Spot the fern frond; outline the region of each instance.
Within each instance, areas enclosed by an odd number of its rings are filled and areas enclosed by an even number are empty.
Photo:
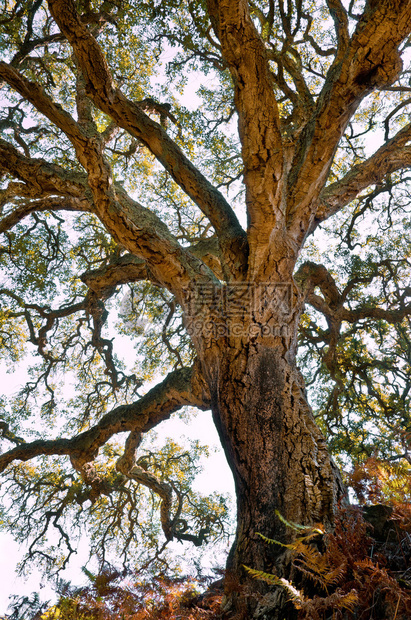
[[[334,567],[330,564],[329,557],[325,554],[321,553],[310,545],[305,545],[298,548],[299,555],[294,561],[294,565],[300,570],[310,577],[315,582],[319,584],[326,589],[329,585],[335,585],[341,581],[345,574],[346,570],[346,562],[341,558],[340,564]]]
[[[344,609],[349,612],[353,613],[358,602],[358,595],[357,590],[353,589],[345,595],[341,590],[337,590],[332,594],[326,597],[315,596],[311,599],[307,599],[300,607],[304,613],[306,618],[319,618],[321,612],[331,609],[334,611]]]
[[[82,572],[87,576],[91,583],[93,583],[96,581],[97,577],[97,576],[92,573],[84,566],[82,567],[81,568]]]
[[[274,574],[270,573],[266,573],[263,571],[259,571],[243,565],[246,572],[256,579],[262,580],[271,585],[277,585],[282,587],[286,589],[289,596],[292,601],[297,609],[305,602],[305,598],[302,592],[296,588],[293,584],[284,578],[281,578]]]
[[[270,539],[258,532],[257,531],[257,535],[265,542],[269,544],[275,544],[285,548],[287,548],[298,553],[299,553],[299,549],[302,547],[298,546],[305,541],[306,537],[297,538],[296,540],[290,543],[283,543],[275,539]]]
[[[276,544],[282,546],[287,546],[283,543],[274,539],[271,539],[258,532],[256,534],[265,542],[269,544]]]
[[[330,566],[328,571],[323,577],[324,582],[326,586],[335,585],[342,582],[346,575],[347,567],[346,562],[338,567],[334,568],[332,571]]]
[[[289,543],[283,543],[275,539],[271,539],[258,532],[255,533],[265,542],[269,544],[276,544],[294,551],[297,553],[300,553],[309,541],[320,533],[322,532],[318,529],[312,530],[310,527],[310,533],[304,536],[296,538],[293,542]]]
[[[253,569],[243,564],[243,567],[249,575],[251,575],[253,578],[263,580],[271,585],[283,585],[280,579],[277,575]]]
[[[279,520],[290,529],[297,531],[309,531],[313,533],[313,535],[320,534],[324,534],[324,530],[321,525],[311,526],[298,524],[287,520],[281,514],[278,510],[275,510],[275,513]]]

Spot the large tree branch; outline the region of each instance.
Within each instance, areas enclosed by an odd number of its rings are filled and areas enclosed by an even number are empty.
[[[309,229],[309,234],[313,232],[319,224],[333,215],[357,197],[362,191],[370,186],[380,184],[386,175],[411,166],[411,146],[407,144],[411,139],[411,124],[408,124],[369,158],[365,161],[352,167],[350,171],[341,179],[331,184],[322,191],[319,198],[319,207]]]
[[[367,319],[378,320],[383,320],[392,325],[399,323],[406,317],[411,315],[411,304],[405,304],[401,308],[393,309],[386,309],[378,307],[365,307],[351,310],[344,308],[340,311],[341,320],[354,324],[361,320]]]
[[[191,253],[201,259],[215,274],[219,280],[224,280],[224,275],[222,265],[223,263],[218,238],[214,236],[202,239],[193,245],[190,246]]]
[[[83,201],[79,199],[71,197],[60,198],[52,197],[47,197],[47,198],[20,203],[16,209],[1,219],[0,220],[0,233],[4,233],[12,228],[21,221],[32,213],[46,211],[91,211],[87,201]]]
[[[7,189],[0,191],[0,201],[3,205],[10,198],[21,196],[28,198],[41,198],[45,196],[54,195],[84,199],[87,186],[86,175],[80,172],[69,172],[60,166],[48,162],[43,159],[25,157],[11,144],[4,140],[0,139],[0,170],[8,173],[12,176],[19,179],[25,183],[11,183]]]
[[[273,90],[273,79],[270,72],[268,58],[264,43],[257,31],[250,16],[247,0],[207,0],[208,11],[216,34],[221,43],[222,53],[230,69],[233,78],[235,91],[235,106],[238,114],[240,139],[242,144],[242,155],[244,163],[244,177],[246,188],[246,199],[249,222],[248,236],[250,245],[251,261],[255,261],[255,255],[259,246],[266,247],[275,222],[280,226],[284,221],[284,190],[283,150],[278,109]]]
[[[379,270],[380,265],[376,265],[373,271],[365,276],[358,276],[351,279],[342,291],[340,291],[335,280],[325,266],[307,260],[295,274],[295,278],[303,291],[306,302],[323,315],[327,321],[328,329],[316,336],[316,342],[324,342],[327,346],[322,355],[323,359],[333,379],[340,383],[340,371],[338,366],[337,347],[341,337],[341,330],[344,322],[354,325],[363,320],[378,321],[382,320],[392,325],[399,324],[407,317],[411,317],[411,303],[405,303],[405,299],[411,295],[407,286],[398,299],[398,307],[390,308],[383,308],[378,305],[368,305],[351,309],[344,306],[350,292],[358,284],[369,284],[380,275]],[[315,292],[316,286],[321,290],[321,296]]]
[[[6,288],[0,288],[0,301],[2,296],[11,298],[22,309],[16,312],[12,311],[5,311],[9,317],[24,316],[27,326],[29,334],[29,341],[36,346],[40,355],[50,364],[55,364],[58,360],[51,355],[46,349],[48,341],[48,334],[53,328],[59,319],[70,316],[88,308],[90,301],[90,294],[80,302],[67,305],[54,310],[47,306],[42,306],[36,303],[28,303],[19,295],[13,291]],[[42,320],[42,324],[37,333],[33,323],[31,312],[38,313]]]
[[[100,296],[105,297],[117,286],[128,283],[149,280],[155,284],[160,285],[148,268],[146,261],[132,254],[124,254],[115,258],[108,264],[97,269],[88,271],[81,276],[81,280],[93,291]],[[191,253],[203,261],[219,278],[223,277],[221,269],[219,250],[217,238],[213,237],[201,240],[189,248]]]
[[[208,532],[208,528],[202,528],[198,535],[186,534],[181,526],[182,522],[180,515],[182,507],[183,497],[174,484],[162,480],[157,476],[137,464],[136,459],[136,451],[142,439],[142,434],[138,432],[132,432],[127,439],[123,455],[116,461],[116,469],[128,478],[147,487],[159,496],[161,500],[160,515],[160,519],[163,531],[167,540],[171,540],[175,538],[192,542],[197,546],[201,546],[205,539]],[[178,506],[174,516],[172,515],[173,495],[176,494],[178,499]]]
[[[111,167],[103,154],[104,145],[98,136],[82,130],[79,124],[44,92],[38,85],[34,84],[5,63],[0,63],[0,71],[13,87],[65,133],[74,146],[79,161],[87,172],[87,182],[92,194],[94,206],[93,210],[113,236],[133,253],[147,260],[157,280],[174,292],[181,303],[185,290],[195,277],[209,280],[210,274],[202,262],[180,246],[163,221],[150,211],[131,198],[125,191],[114,183]],[[21,171],[22,157],[15,148],[1,142],[0,147],[3,146],[3,159],[0,159],[0,166],[19,177],[25,173],[31,185],[36,185],[36,178],[33,174],[32,160],[26,157],[25,166]],[[11,152],[16,163],[13,169],[7,157]]]
[[[346,53],[349,46],[349,30],[348,15],[341,1],[342,0],[327,0],[327,5],[334,23],[338,42],[337,55],[336,53],[334,64],[342,61],[344,56]]]
[[[378,306],[367,306],[351,309],[344,307],[348,295],[354,286],[360,284],[368,284],[379,275],[378,264],[370,275],[351,279],[343,291],[340,291],[333,277],[324,265],[314,263],[307,260],[299,269],[294,278],[299,282],[303,289],[307,302],[331,321],[340,326],[343,321],[354,324],[363,319],[383,320],[391,324],[399,323],[406,317],[411,315],[411,304],[405,304],[404,299],[409,296],[409,287],[406,287],[400,301],[398,308],[382,308]],[[314,293],[316,286],[320,289],[323,297]]]
[[[161,499],[160,519],[163,531],[167,540],[172,540],[173,536],[173,530],[171,516],[171,512],[173,496],[173,490],[170,484],[161,480],[155,475],[136,464],[135,454],[142,437],[141,433],[132,432],[127,439],[124,454],[117,460],[116,469],[132,480],[149,488],[157,494]]]
[[[42,159],[26,157],[19,152],[12,144],[0,139],[0,170],[20,180],[19,182],[13,181],[9,182],[6,188],[0,191],[0,214],[5,203],[15,204],[16,208],[0,219],[0,233],[7,231],[32,213],[44,211],[57,211],[61,210],[93,212],[92,202],[88,196],[86,176],[80,172],[69,172],[56,164],[52,164]]]
[[[28,443],[22,443],[6,453],[0,455],[0,472],[4,471],[7,466],[17,460],[26,461],[41,455],[68,455],[74,459],[79,466],[94,460],[100,447],[105,444],[114,434],[128,431],[139,432],[146,432],[170,417],[170,415],[185,405],[191,405],[206,410],[209,406],[209,395],[198,364],[190,368],[179,369],[172,372],[161,383],[157,385],[138,401],[132,404],[119,406],[104,416],[96,426],[70,439],[40,440]]]
[[[330,70],[318,101],[315,115],[302,132],[289,178],[288,215],[289,230],[297,245],[301,246],[311,225],[317,203],[317,199],[325,184],[335,151],[349,120],[364,97],[376,88],[382,88],[389,85],[397,78],[402,66],[398,51],[398,46],[411,30],[411,0],[380,0],[368,3],[348,46],[344,43],[346,50],[343,55],[338,54]],[[340,4],[339,9],[340,13],[344,10]]]
[[[100,297],[104,298],[110,295],[114,288],[120,285],[128,283],[146,280],[152,280],[152,277],[147,268],[146,262],[135,255],[130,254],[126,254],[115,258],[112,262],[97,269],[88,271],[81,275],[81,279],[88,287]]]
[[[27,79],[12,66],[4,62],[0,62],[0,78],[3,78],[14,90],[18,92],[57,127],[62,130],[76,148],[77,155],[81,164],[86,167],[83,162],[84,157],[83,152],[85,151],[89,141],[82,131],[79,125],[68,112],[63,109],[61,105],[57,104],[48,96],[40,85]]]
[[[84,197],[87,193],[87,177],[81,172],[68,172],[59,166],[41,159],[29,158],[23,155],[12,145],[0,138],[0,168],[22,180],[23,183],[10,182],[7,188],[0,191],[0,206],[17,198],[17,208],[0,219],[0,233],[7,231],[32,212],[48,210],[73,210],[94,212],[94,206]],[[116,262],[86,274],[81,278],[93,291],[99,294],[121,284],[148,279],[160,285],[161,281],[146,264],[150,263],[132,254],[121,256]],[[222,277],[220,252],[217,238],[206,238],[184,251],[188,256],[193,255],[195,259],[210,267],[217,277]],[[144,216],[147,212],[151,218],[152,213],[140,206]],[[33,200],[21,201],[22,197]],[[132,202],[132,208],[139,204]],[[58,193],[58,197],[49,195]],[[126,202],[128,197],[124,194]],[[156,226],[155,220],[152,227]]]
[[[80,20],[72,0],[49,0],[50,10],[62,33],[66,36],[74,51],[85,80],[87,93],[98,107],[113,118],[116,123],[145,144],[187,194],[199,207],[210,220],[217,233],[228,270],[237,276],[244,271],[247,254],[246,236],[230,206],[219,191],[213,187],[191,162],[186,157],[181,150],[158,123],[145,114],[139,105],[131,101],[115,86],[104,56],[97,42]]]

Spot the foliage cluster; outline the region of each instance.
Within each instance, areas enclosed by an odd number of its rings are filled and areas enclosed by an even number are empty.
[[[397,512],[407,508],[411,503],[411,478],[408,464],[395,462],[385,459],[377,458],[373,456],[356,465],[347,477],[347,483],[354,492],[360,504],[388,504],[393,506]]]
[[[200,596],[198,587],[205,586],[207,580],[195,580],[185,577],[171,579],[163,575],[153,578],[150,582],[129,578],[107,565],[103,571],[97,576],[85,571],[89,579],[89,585],[81,588],[74,588],[62,581],[60,585],[60,597],[56,605],[49,607],[41,604],[36,596],[29,598],[25,597],[15,600],[13,613],[6,620],[207,620],[218,617],[222,595],[218,589],[210,590],[207,596]]]

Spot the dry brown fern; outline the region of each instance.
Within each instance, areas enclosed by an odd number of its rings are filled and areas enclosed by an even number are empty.
[[[164,577],[157,578],[148,583],[131,583],[118,585],[114,583],[121,575],[107,571],[97,577],[93,578],[90,586],[74,591],[67,591],[65,596],[61,597],[57,605],[52,607],[41,616],[41,620],[209,620],[217,618],[221,602],[221,596],[219,592],[210,592],[208,596],[199,597],[193,581],[187,578],[183,579],[168,579]]]
[[[389,558],[385,557],[381,550],[376,552],[376,541],[371,537],[369,524],[364,520],[360,508],[345,507],[340,509],[337,515],[333,532],[323,536],[319,551],[318,538],[319,528],[302,528],[305,533],[287,546],[294,554],[293,565],[298,579],[293,583],[275,575],[246,568],[249,574],[270,584],[285,588],[294,605],[299,611],[299,619],[304,620],[352,620],[360,618],[364,620],[409,620],[411,616],[411,589],[406,581],[390,570]],[[275,541],[264,538],[268,543],[279,544]],[[295,529],[295,524],[286,524]],[[404,537],[409,535],[404,531]]]

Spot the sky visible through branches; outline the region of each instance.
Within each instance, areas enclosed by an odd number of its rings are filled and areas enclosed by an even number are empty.
[[[210,446],[211,450],[209,457],[204,460],[204,470],[198,477],[197,484],[198,490],[204,493],[220,492],[229,494],[234,502],[234,489],[232,476],[219,443],[218,436],[214,426],[209,419],[210,414],[200,413],[194,420],[181,421],[177,418],[163,424],[157,432],[159,445],[163,445],[166,437],[184,437],[194,440],[198,439],[204,444]],[[7,611],[10,595],[28,595],[33,592],[38,592],[41,587],[41,598],[46,600],[55,598],[55,593],[50,585],[45,583],[40,571],[33,567],[32,574],[18,576],[17,565],[24,553],[24,548],[14,541],[11,535],[0,532],[0,581],[2,585],[0,592],[0,616]],[[196,94],[200,87],[206,85],[212,87],[215,79],[212,72],[206,77],[198,73],[192,73],[181,97],[181,104],[191,110],[195,110],[202,100]],[[28,362],[22,363],[10,374],[5,364],[0,362],[0,383],[3,387],[3,395],[10,396],[18,391],[25,381],[25,375]],[[85,581],[81,569],[88,561],[88,550],[80,545],[78,554],[72,560],[68,569],[62,572],[61,577],[76,583]],[[150,79],[154,93],[168,80],[165,70],[166,64],[174,57],[176,50],[171,48],[164,51],[158,61],[155,74]],[[116,334],[117,343],[123,339],[123,346],[118,346],[122,356],[128,348],[128,339]],[[237,215],[245,227],[245,212],[240,210]],[[155,379],[145,386],[146,390],[156,383]],[[6,106],[6,101],[0,98],[0,106]],[[227,553],[227,542],[222,548],[224,553]],[[88,545],[86,536],[83,541],[83,545]],[[206,415],[208,419],[202,421],[201,417]],[[130,365],[133,366],[133,360],[129,359]],[[220,561],[226,561],[223,556]]]
[[[21,542],[31,535],[28,559],[50,573],[67,563],[83,530],[90,532],[90,549],[102,569],[115,556],[125,567],[154,556],[153,571],[178,569],[179,553],[167,554],[167,544],[189,558],[209,538],[227,542],[229,526],[224,496],[205,494],[227,488],[221,454],[191,488],[206,453],[203,443],[218,444],[215,424],[236,482],[237,536],[226,567],[255,592],[242,566],[283,564],[280,552],[266,550],[256,532],[286,543],[288,535],[276,515],[304,526],[317,520],[330,525],[350,474],[372,457],[410,469],[411,303],[409,240],[410,70],[400,62],[401,49],[410,50],[411,0],[338,0],[277,2],[230,0],[151,0],[97,4],[98,14],[72,0],[24,0],[18,13],[4,0],[6,16],[0,23],[7,62],[0,60],[0,74],[8,92],[0,117],[1,229],[0,263],[6,267],[0,290],[0,336],[7,363],[25,386],[17,395],[11,376],[0,377],[12,396],[0,401],[0,468],[5,477],[4,522]],[[187,405],[199,408],[189,428],[184,422]],[[230,594],[233,609],[241,608],[241,595]],[[60,537],[47,546],[47,527]],[[150,443],[158,428],[159,448]]]
[[[215,491],[229,494],[234,500],[234,489],[232,476],[220,446],[218,436],[214,426],[209,420],[211,413],[199,412],[194,418],[182,420],[177,418],[164,423],[157,431],[158,445],[163,445],[168,437],[177,437],[200,441],[211,448],[209,457],[204,459],[204,471],[197,477],[196,484],[198,490],[204,493],[211,493]],[[34,592],[38,592],[43,600],[54,600],[56,595],[51,585],[46,583],[41,573],[34,566],[30,567],[27,575],[21,576],[17,575],[17,564],[20,560],[24,551],[13,539],[11,535],[0,531],[0,616],[6,613],[9,603],[9,595],[29,595]],[[75,585],[81,585],[86,579],[81,569],[88,561],[88,541],[86,535],[78,547],[78,552],[72,559],[68,568],[61,573],[61,578],[71,581]],[[25,369],[23,364],[12,373],[8,373],[5,365],[0,363],[0,382],[6,395],[11,395],[19,389]],[[229,543],[225,542],[221,547],[219,559],[224,563]],[[205,564],[212,568],[218,568],[209,562],[214,557],[212,548],[208,561],[206,554]],[[181,543],[175,543],[177,552],[181,553]]]

